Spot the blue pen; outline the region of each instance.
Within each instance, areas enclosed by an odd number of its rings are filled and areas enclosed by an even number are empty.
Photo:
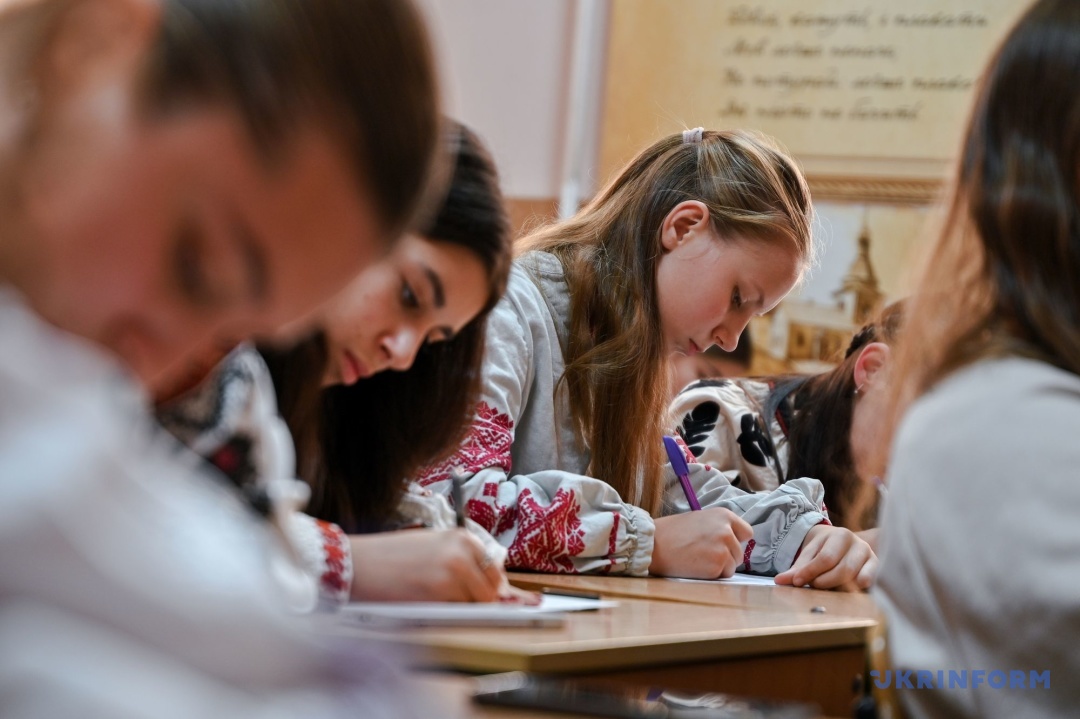
[[[689,478],[689,469],[681,449],[675,439],[670,436],[664,436],[663,440],[671,465],[681,484],[691,510],[700,510],[701,507]]]

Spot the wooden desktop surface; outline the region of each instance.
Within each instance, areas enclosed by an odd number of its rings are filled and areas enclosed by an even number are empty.
[[[809,613],[816,608],[823,608],[826,615],[830,615],[878,620],[878,609],[868,594],[828,591],[786,586],[762,586],[727,584],[720,582],[685,582],[653,577],[646,578],[613,576],[543,574],[520,572],[508,572],[511,583],[522,588],[538,591],[545,587],[597,592],[606,597],[660,600],[708,605],[747,608],[785,613]]]
[[[606,679],[632,684],[698,691],[713,691],[817,702],[827,714],[846,714],[852,695],[852,677],[864,670],[866,635],[875,622],[870,618],[776,608],[765,610],[749,605],[739,606],[619,597],[617,607],[568,614],[565,625],[557,628],[424,628],[388,631],[351,629],[347,632],[412,650],[416,666],[485,673],[515,670]],[[770,587],[743,587],[775,591]]]
[[[552,673],[581,673],[824,649],[863,648],[871,620],[854,617],[758,611],[754,609],[620,598],[618,606],[594,611],[568,613],[565,626],[554,628],[425,628],[389,630],[357,630],[361,635],[423,650],[424,664],[472,672],[526,671]]]

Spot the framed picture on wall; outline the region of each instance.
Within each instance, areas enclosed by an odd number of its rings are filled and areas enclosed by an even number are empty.
[[[816,198],[878,202],[925,203],[937,196],[950,169],[980,73],[1001,37],[1029,4],[1027,0],[760,0],[617,0],[611,6],[600,158],[602,176],[608,175],[658,136],[692,127],[756,129],[776,138],[800,161]]]

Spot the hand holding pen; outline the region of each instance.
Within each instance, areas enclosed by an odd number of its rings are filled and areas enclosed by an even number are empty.
[[[540,603],[540,596],[535,593],[520,589],[509,584],[505,571],[501,564],[495,565],[495,557],[490,547],[485,547],[484,554],[479,563],[481,570],[485,572],[498,571],[500,575],[498,594],[498,601],[505,603],[519,603],[529,605],[536,605]],[[457,527],[468,531],[466,519],[466,510],[462,492],[462,485],[468,480],[460,468],[456,467],[451,470],[451,499],[453,503]]]
[[[682,448],[673,437],[664,437],[665,448],[692,511],[662,517],[655,519],[654,547],[650,573],[658,575],[710,579],[731,576],[743,560],[743,545],[754,536],[751,526],[734,513],[724,508],[714,507],[702,510],[689,475],[689,468],[684,457]]]

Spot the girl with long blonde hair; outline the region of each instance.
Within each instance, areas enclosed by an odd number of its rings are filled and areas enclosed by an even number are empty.
[[[667,420],[668,359],[673,353],[694,354],[714,344],[731,350],[750,317],[773,308],[795,285],[813,257],[811,204],[805,181],[792,161],[765,139],[748,133],[698,130],[665,137],[639,154],[596,198],[571,219],[536,231],[521,242],[506,295],[488,320],[482,396],[469,436],[456,455],[423,475],[421,482],[449,495],[451,482],[459,483],[468,513],[509,549],[508,567],[557,572],[600,572],[707,577],[729,576],[736,568],[766,574],[784,573],[803,548],[800,569],[780,581],[821,579],[822,586],[867,586],[876,561],[868,546],[849,532],[828,526],[819,482],[799,479],[769,494],[748,494],[731,486],[722,473],[692,462],[690,478],[704,512],[691,512],[663,453],[661,438],[672,427]]]

